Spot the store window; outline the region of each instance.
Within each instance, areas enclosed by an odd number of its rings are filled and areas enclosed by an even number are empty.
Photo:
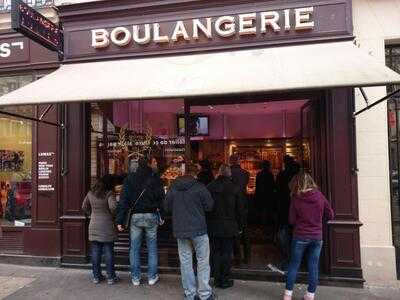
[[[25,119],[12,117],[1,112],[32,116],[34,112],[33,106],[12,106],[10,107],[2,107],[0,110],[0,206],[0,224],[12,226],[29,226],[31,222],[32,182],[32,123]],[[0,77],[0,96],[19,88],[33,81],[33,75]]]
[[[126,175],[136,169],[138,160],[142,156],[151,156],[157,158],[160,175],[167,185],[178,175],[178,169],[182,167],[185,154],[185,141],[184,136],[179,135],[178,115],[183,113],[183,100],[149,100],[145,101],[125,101],[109,103],[91,103],[91,175],[92,183],[98,178],[106,174],[114,175],[117,184],[121,182]]]
[[[400,95],[398,94],[395,96],[388,100],[388,123],[389,145],[390,171],[391,199],[392,223],[393,242],[396,250],[397,264],[397,272],[399,280],[400,278],[400,207],[399,186],[400,174],[399,176],[400,166],[400,119]],[[391,45],[386,47],[386,65],[389,67],[400,74],[400,45]],[[400,85],[393,85],[388,87],[388,92],[392,92],[400,88]]]

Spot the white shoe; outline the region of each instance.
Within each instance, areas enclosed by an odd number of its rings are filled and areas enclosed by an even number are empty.
[[[155,285],[159,280],[159,276],[157,274],[156,277],[154,279],[150,279],[148,280],[148,284],[151,286]]]
[[[140,280],[133,279],[131,280],[133,285],[135,286],[139,286],[140,284]]]

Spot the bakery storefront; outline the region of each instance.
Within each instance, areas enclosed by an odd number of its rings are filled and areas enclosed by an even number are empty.
[[[235,268],[235,275],[261,279],[276,278],[275,274],[265,270],[269,263],[277,264],[282,258],[276,244],[276,214],[268,199],[257,198],[255,178],[263,160],[270,160],[275,177],[282,170],[284,156],[289,155],[311,172],[335,209],[336,219],[327,225],[321,269],[324,281],[335,278],[339,281],[356,284],[362,284],[358,208],[354,119],[354,87],[381,85],[400,80],[399,76],[360,51],[353,43],[351,1],[206,1],[147,1],[115,0],[59,6],[59,15],[64,28],[64,59],[59,69],[43,78],[0,98],[1,106],[38,104],[57,110],[56,126],[41,124],[55,130],[55,143],[47,143],[35,158],[35,163],[42,173],[31,186],[54,201],[55,209],[47,212],[48,228],[60,235],[47,238],[59,240],[59,253],[44,256],[58,256],[64,265],[87,265],[88,259],[87,220],[80,209],[84,196],[95,179],[106,174],[113,174],[118,185],[129,172],[134,171],[141,155],[150,154],[158,158],[160,174],[167,188],[188,161],[197,162],[207,159],[214,171],[233,154],[240,157],[241,165],[251,173],[247,189],[249,234],[243,246],[243,259]],[[176,244],[168,221],[159,234],[160,263],[162,271],[179,272]],[[116,245],[118,263],[127,266],[129,238],[125,232]],[[50,178],[44,178],[53,159],[55,167]],[[47,209],[38,203],[40,211]]]
[[[36,183],[35,178],[37,158],[42,146],[37,143],[57,139],[57,130],[32,121],[36,116],[41,114],[43,108],[39,105],[24,105],[20,106],[9,106],[0,108],[0,193],[1,197],[0,208],[0,224],[2,231],[2,237],[0,237],[0,254],[5,261],[13,260],[14,255],[47,255],[41,249],[43,240],[39,236],[43,235],[46,240],[52,236],[48,230],[48,224],[45,219],[41,222],[41,214],[48,214],[48,210],[56,199],[51,199],[48,203],[47,194],[45,197],[35,190]],[[0,34],[0,94],[4,95],[29,84],[55,70],[59,65],[57,54],[45,49],[22,35],[8,30],[2,30]],[[56,115],[53,110],[48,113],[55,120]],[[49,139],[43,139],[43,135],[49,135]],[[48,243],[49,249],[53,243]],[[41,202],[39,211],[38,202]]]

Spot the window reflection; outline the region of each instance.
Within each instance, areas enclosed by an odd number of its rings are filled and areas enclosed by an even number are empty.
[[[2,113],[1,112],[6,112],[30,116],[33,116],[34,110],[33,106],[9,106],[0,109],[0,206],[0,221],[1,225],[12,225],[23,226],[30,225],[31,221],[32,180],[32,123],[23,119],[14,118]],[[23,76],[0,77],[0,95],[8,93],[33,81],[33,75]]]

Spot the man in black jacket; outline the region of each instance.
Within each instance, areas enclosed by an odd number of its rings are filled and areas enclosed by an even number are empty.
[[[139,161],[139,167],[135,173],[130,173],[124,181],[123,188],[117,210],[116,222],[119,231],[124,231],[125,218],[131,217],[130,228],[130,251],[131,279],[134,286],[140,285],[141,275],[140,252],[143,232],[145,234],[148,253],[148,279],[149,285],[153,285],[159,280],[158,271],[158,258],[157,239],[158,217],[157,212],[163,207],[164,193],[163,185],[159,177],[156,173],[157,163],[156,159],[142,158]],[[126,216],[130,207],[132,210],[132,216]]]
[[[242,195],[238,186],[233,183],[231,179],[231,170],[228,165],[224,164],[220,166],[218,178],[207,186],[214,200],[214,207],[212,212],[208,214],[207,220],[208,224],[208,230],[211,241],[211,257],[214,279],[214,286],[222,288],[228,288],[233,286],[233,280],[229,278],[230,274],[233,250],[234,238],[238,236],[242,226],[244,217],[243,210],[243,203],[241,199]]]
[[[180,262],[182,283],[186,299],[192,300],[198,297],[202,300],[213,299],[212,290],[209,283],[210,275],[209,254],[210,256],[209,239],[207,233],[206,212],[212,210],[213,204],[213,200],[207,188],[195,178],[197,171],[196,166],[188,165],[186,168],[186,175],[177,178],[166,195],[166,202],[165,207],[167,212],[172,212],[173,230],[174,235],[177,239]],[[197,260],[197,285],[193,268],[193,248],[195,252]]]

